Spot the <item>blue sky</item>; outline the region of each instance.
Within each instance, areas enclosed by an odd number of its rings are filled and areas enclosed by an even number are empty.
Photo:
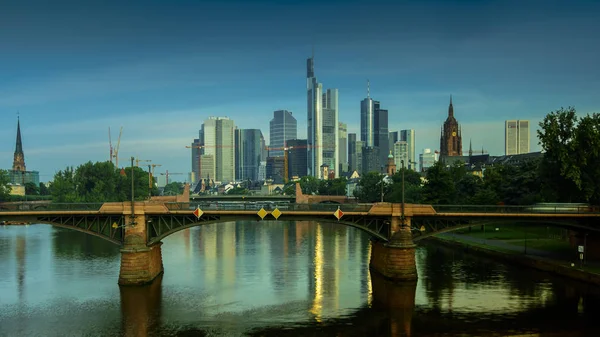
[[[40,171],[42,181],[51,180],[54,173],[68,166],[109,159],[108,128],[112,129],[115,143],[120,125],[124,127],[120,148],[121,164],[133,155],[162,165],[157,171],[186,172],[191,170],[190,150],[185,148],[197,136],[199,127],[207,116],[229,116],[241,128],[260,128],[268,140],[268,126],[274,109],[291,109],[298,120],[299,136],[306,136],[306,59],[315,45],[315,72],[325,88],[339,88],[340,121],[348,123],[349,132],[359,132],[360,101],[366,96],[366,80],[371,79],[371,96],[390,111],[390,131],[415,128],[418,153],[424,148],[439,149],[439,129],[446,117],[449,95],[453,95],[455,114],[463,130],[464,152],[472,139],[474,149],[484,148],[496,156],[504,153],[504,119],[529,119],[532,123],[531,151],[539,150],[535,133],[538,122],[550,111],[574,105],[580,114],[600,112],[600,22],[600,2],[596,1],[331,1],[112,1],[53,1],[0,1],[0,168],[12,167],[17,110],[20,114],[27,169]]]

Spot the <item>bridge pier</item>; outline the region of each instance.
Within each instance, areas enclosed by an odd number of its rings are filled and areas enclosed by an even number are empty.
[[[151,246],[147,246],[147,228],[146,224],[144,203],[136,203],[135,212],[134,224],[131,224],[130,212],[126,214],[126,221],[123,247],[121,250],[121,261],[118,285],[141,285],[150,283],[156,278],[164,272],[161,249],[162,241]]]
[[[388,243],[384,243],[376,241],[372,241],[371,246],[371,252],[370,269],[388,279],[400,281],[415,281],[418,277],[416,269],[415,254],[415,245],[412,240],[411,230],[409,225],[402,226],[399,217],[394,216],[391,220],[392,231],[392,235]],[[409,218],[404,221],[410,223]]]

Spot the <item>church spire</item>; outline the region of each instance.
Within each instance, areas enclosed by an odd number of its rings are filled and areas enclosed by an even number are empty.
[[[473,152],[472,149],[472,141],[470,138],[469,151],[469,157],[471,157]]]
[[[20,128],[20,123],[19,116],[17,116],[18,118],[17,128],[16,145],[14,155],[13,166],[13,170],[18,171],[25,171],[24,155],[22,146],[22,142]]]
[[[448,110],[448,117],[453,117],[453,108],[452,99],[452,95],[450,95],[450,102]]]

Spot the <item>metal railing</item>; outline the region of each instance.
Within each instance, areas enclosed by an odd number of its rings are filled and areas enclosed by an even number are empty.
[[[432,205],[437,213],[498,213],[521,214],[530,214],[534,213],[545,214],[569,214],[600,213],[600,208],[587,205],[570,205],[566,204],[562,205],[540,204],[536,205],[517,206],[513,205]]]
[[[16,212],[25,211],[30,212],[37,211],[41,212],[54,211],[97,211],[101,208],[104,203],[50,203],[42,204],[20,203],[11,203],[9,204],[0,204],[0,212]]]
[[[211,210],[244,211],[259,211],[262,207],[267,211],[271,211],[276,208],[283,212],[287,211],[302,212],[313,211],[334,212],[339,208],[344,212],[367,212],[372,208],[373,204],[299,204],[283,203],[279,204],[255,202],[241,202],[237,203],[233,202],[197,202],[169,203],[165,203],[166,207],[172,210],[193,210],[197,207],[204,211]]]

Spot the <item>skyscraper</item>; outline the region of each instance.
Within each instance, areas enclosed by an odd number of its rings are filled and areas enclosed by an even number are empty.
[[[322,116],[323,120],[322,125],[322,140],[323,138],[322,156],[323,164],[327,164],[331,170],[333,170],[336,178],[339,177],[339,137],[338,114],[338,89],[328,89],[322,96]]]
[[[356,154],[357,140],[356,133],[349,133],[348,136],[348,171],[352,171],[357,170],[357,152]]]
[[[282,148],[286,146],[286,141],[288,140],[297,138],[297,120],[292,116],[292,112],[285,110],[278,110],[273,113],[274,117],[270,122],[270,143],[269,147],[276,149],[270,151],[269,155],[274,157],[277,156],[283,156],[283,150]]]
[[[307,175],[307,155],[306,146],[307,142],[306,139],[294,139],[288,141],[288,170],[289,178],[296,176],[300,178]]]
[[[392,131],[394,132],[389,132],[389,149],[393,151],[394,145],[396,142],[400,140],[399,132],[397,131]]]
[[[369,147],[375,146],[375,139],[374,141],[375,133],[375,121],[373,101],[370,97],[370,86],[368,81],[367,98],[361,101],[360,140],[364,142],[364,146]]]
[[[338,149],[339,167],[338,169],[340,173],[347,172],[348,170],[348,153],[347,124],[339,122],[338,127],[338,132],[339,136]]]
[[[263,149],[265,142],[261,130],[257,129],[235,129],[235,152],[236,174],[236,179],[239,181],[244,181],[249,180],[254,181],[258,181],[258,173],[261,161],[265,161],[267,159],[262,157]]]
[[[530,151],[530,139],[529,120],[505,120],[505,155],[509,155],[529,153]]]
[[[323,144],[322,131],[322,84],[317,81],[314,72],[314,56],[307,60],[307,144],[307,175],[311,176],[318,177],[320,168],[323,163],[322,148]]]
[[[388,115],[388,110],[382,109],[380,107],[380,101],[373,101],[373,105],[375,125],[375,132],[374,137],[375,145],[379,150],[379,161],[381,165],[385,165],[387,163],[388,155],[390,154],[389,149]]]
[[[210,116],[204,123],[202,128],[203,132],[204,155],[214,156],[214,164],[215,180],[222,182],[230,182],[235,181],[235,157],[234,148],[235,144],[234,129],[234,121],[226,117],[214,117]]]
[[[407,130],[401,130],[400,135],[400,140],[406,142],[407,150],[407,160],[405,163],[405,167],[412,170],[417,171],[416,155],[415,150],[415,132],[412,128]]]

